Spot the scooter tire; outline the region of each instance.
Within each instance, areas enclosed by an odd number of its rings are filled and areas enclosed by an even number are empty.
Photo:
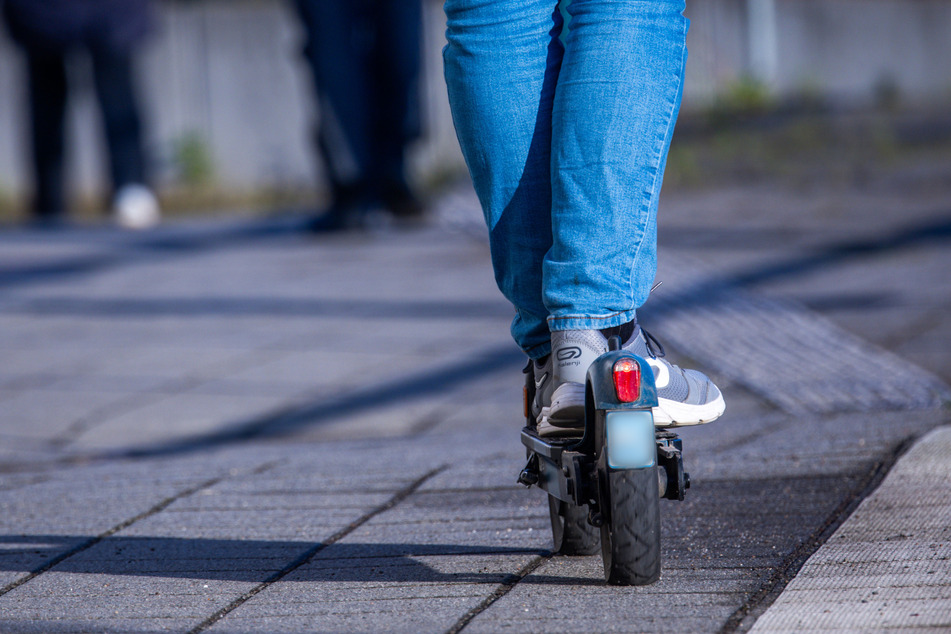
[[[580,556],[596,554],[599,550],[600,542],[599,530],[588,523],[586,507],[569,504],[549,495],[548,499],[553,539],[553,552],[569,556]]]
[[[642,469],[612,470],[606,468],[600,473],[601,487],[601,506],[608,513],[601,527],[601,544],[606,582],[615,585],[646,585],[658,580],[661,572],[659,495],[656,466]]]

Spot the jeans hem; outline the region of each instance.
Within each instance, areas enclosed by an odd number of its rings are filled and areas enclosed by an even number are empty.
[[[548,320],[549,330],[554,331],[577,330],[598,330],[622,325],[636,319],[636,310],[631,310],[604,316],[571,315],[560,317],[549,316]]]
[[[551,343],[548,341],[524,350],[529,357],[534,360],[538,360],[551,353]]]

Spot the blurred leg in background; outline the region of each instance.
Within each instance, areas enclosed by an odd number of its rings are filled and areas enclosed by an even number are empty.
[[[419,214],[422,210],[407,183],[405,172],[405,156],[407,147],[420,136],[421,128],[419,76],[420,72],[421,7],[419,0],[377,0],[373,13],[377,24],[373,67],[375,71],[373,101],[376,113],[377,162],[374,168],[375,179],[380,185],[380,194],[385,205],[397,216],[410,216]]]
[[[160,219],[158,203],[147,185],[146,164],[143,146],[140,115],[134,84],[133,55],[130,49],[114,46],[110,41],[97,41],[91,43],[90,47],[96,92],[102,116],[108,150],[111,181],[113,185],[112,200],[115,219],[121,225],[128,228],[145,228],[157,224]]]
[[[295,0],[306,34],[305,57],[312,71],[318,100],[319,124],[316,133],[316,143],[323,160],[332,198],[329,210],[314,223],[314,230],[330,230],[361,226],[367,211],[383,207],[397,217],[416,217],[423,211],[406,180],[405,159],[407,147],[420,133],[419,93],[421,8],[419,0]]]
[[[67,210],[64,159],[66,106],[68,94],[67,57],[75,51],[84,50],[91,56],[96,91],[103,119],[110,165],[112,208],[116,220],[121,226],[138,229],[155,225],[160,219],[158,203],[148,186],[139,112],[134,89],[133,55],[137,46],[148,30],[150,17],[148,0],[6,0],[3,5],[4,16],[10,32],[26,55],[31,118],[32,164],[35,190],[31,210],[36,220],[45,223],[61,218]]]
[[[67,82],[64,54],[32,49],[26,49],[29,96],[32,163],[35,182],[35,188],[31,208],[35,220],[42,223],[54,222],[62,216],[66,208],[64,190],[64,143],[65,113],[67,94]]]

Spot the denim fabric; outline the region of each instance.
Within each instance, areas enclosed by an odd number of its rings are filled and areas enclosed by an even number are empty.
[[[511,331],[517,343],[534,359],[549,353],[551,330],[602,329],[630,322],[647,297],[656,271],[656,213],[665,163],[682,94],[688,20],[683,16],[684,0],[572,0],[567,9],[571,19],[566,32],[556,0],[446,0],[448,46],[444,50],[445,73],[457,135],[488,225],[493,266],[499,288],[517,309]]]

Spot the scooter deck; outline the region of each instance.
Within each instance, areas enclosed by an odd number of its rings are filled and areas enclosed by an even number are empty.
[[[593,457],[589,454],[576,450],[581,443],[579,438],[542,439],[533,428],[525,427],[521,433],[521,440],[530,453],[528,463],[519,476],[519,482],[528,486],[535,485],[544,490],[557,499],[573,504],[579,505],[588,503],[592,484],[592,475]]]

